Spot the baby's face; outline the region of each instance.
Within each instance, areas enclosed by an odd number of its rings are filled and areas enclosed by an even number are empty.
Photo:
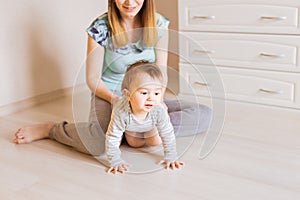
[[[143,76],[132,86],[134,86],[130,92],[129,100],[134,114],[148,113],[153,107],[154,106],[160,104],[162,101],[163,96],[162,91],[163,93],[163,87],[160,81],[156,79],[154,79],[148,76]]]

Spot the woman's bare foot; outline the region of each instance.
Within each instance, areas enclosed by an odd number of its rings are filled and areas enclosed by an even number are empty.
[[[49,133],[54,124],[54,122],[46,122],[48,123],[39,124],[22,128],[18,129],[16,133],[15,132],[15,137],[13,141],[14,143],[19,144],[29,143],[36,140],[49,138]]]

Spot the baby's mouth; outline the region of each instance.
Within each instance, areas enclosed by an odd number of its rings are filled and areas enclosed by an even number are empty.
[[[152,107],[154,105],[152,104],[145,104],[146,107]]]

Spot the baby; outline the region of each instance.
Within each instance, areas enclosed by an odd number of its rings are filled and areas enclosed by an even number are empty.
[[[128,144],[132,147],[140,147],[146,144],[150,146],[155,146],[163,144],[164,152],[164,158],[161,162],[161,164],[165,164],[166,169],[170,168],[171,169],[179,168],[185,163],[177,159],[176,141],[172,124],[171,124],[169,116],[162,102],[164,93],[163,76],[158,66],[153,63],[139,62],[138,63],[131,65],[127,70],[122,83],[122,89],[124,97],[114,104],[110,123],[106,135],[106,164],[109,168],[106,172],[115,174],[118,172],[123,173],[128,170],[129,165],[121,159],[121,152],[119,148],[123,135],[124,134]]]

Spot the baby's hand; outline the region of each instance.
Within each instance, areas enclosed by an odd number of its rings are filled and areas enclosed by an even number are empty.
[[[124,173],[127,171],[128,171],[129,164],[123,163],[122,164],[112,167],[111,167],[107,170],[107,174],[108,173],[118,174],[116,173],[119,172],[123,174]]]
[[[158,164],[163,164],[165,165],[165,169],[169,169],[170,168],[172,170],[177,169],[175,168],[179,169],[186,164],[182,161],[178,160],[170,161],[172,160],[163,160]]]

